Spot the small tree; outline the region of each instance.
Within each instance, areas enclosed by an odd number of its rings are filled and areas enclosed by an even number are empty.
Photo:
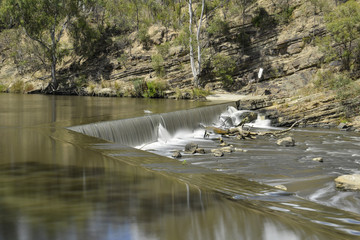
[[[27,36],[32,40],[38,43],[44,50],[51,66],[51,81],[48,87],[48,91],[52,92],[56,91],[58,84],[56,76],[56,67],[63,54],[60,47],[60,41],[73,16],[77,14],[80,8],[85,8],[85,3],[89,3],[90,1],[56,0],[4,0],[2,3],[2,8],[7,10],[5,11],[11,15],[16,23],[23,28]]]
[[[325,18],[326,29],[329,31],[329,35],[321,39],[320,45],[322,49],[326,56],[326,60],[329,61],[338,59],[341,60],[343,69],[346,70],[350,70],[354,61],[359,53],[360,48],[359,44],[360,34],[359,30],[360,28],[360,4],[354,0],[351,0],[347,2],[336,7],[335,10],[326,15]]]

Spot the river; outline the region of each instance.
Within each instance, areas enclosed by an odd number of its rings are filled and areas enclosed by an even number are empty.
[[[350,156],[348,162],[356,161],[358,151],[353,144],[359,142],[356,135],[346,134],[343,142],[344,133],[307,130],[298,131],[299,147],[295,148],[303,158],[286,158],[291,164],[281,165],[280,161],[291,154],[268,147],[268,139],[261,139],[247,143],[243,147],[249,150],[246,156],[230,155],[217,162],[208,162],[204,156],[189,156],[185,158],[190,163],[185,165],[180,161],[167,157],[170,147],[160,147],[145,151],[73,132],[68,127],[103,121],[140,117],[151,113],[155,114],[205,106],[210,103],[183,101],[142,99],[0,94],[0,239],[75,239],[242,239],[355,239],[360,237],[360,217],[356,207],[359,195],[353,192],[344,203],[335,200],[338,193],[328,183],[334,174],[327,176],[328,171],[336,169],[341,172],[335,163],[320,166],[308,162],[315,152],[331,155],[330,149],[336,144],[343,149],[342,168],[355,170],[353,165],[347,163],[346,157]],[[289,193],[271,188],[275,183],[288,184]],[[309,146],[313,147],[309,155],[302,154]],[[325,204],[328,199],[334,199],[329,204]],[[305,184],[311,185],[306,192]],[[274,160],[272,164],[264,159]],[[243,157],[244,161],[234,161]],[[308,178],[308,182],[298,180]],[[301,165],[305,170],[299,171]],[[208,147],[209,141],[203,144]]]

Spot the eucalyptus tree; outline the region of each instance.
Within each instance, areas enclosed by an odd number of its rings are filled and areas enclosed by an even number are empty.
[[[201,11],[200,15],[199,20],[195,19],[194,13],[192,0],[188,0],[189,14],[189,51],[191,68],[193,76],[193,85],[196,87],[200,86],[200,80],[201,66],[202,68],[201,61],[201,50],[200,39],[201,29],[203,22],[204,18],[205,0],[201,0]],[[193,38],[193,34],[194,20],[195,20],[196,30],[197,53],[197,62],[195,61],[194,56],[194,52],[193,45],[194,43]]]
[[[325,15],[325,21],[326,29],[330,34],[325,37],[321,39],[322,44],[321,45],[324,52],[328,61],[332,60],[337,59],[341,60],[342,64],[344,70],[351,70],[353,63],[358,57],[360,50],[360,31],[359,33],[360,25],[360,3],[354,0],[350,0],[345,3],[340,4],[332,11]]]
[[[78,15],[79,11],[85,10],[87,5],[92,3],[92,0],[2,0],[2,9],[13,17],[17,24],[23,28],[28,38],[38,43],[43,49],[50,63],[51,75],[51,81],[47,88],[46,92],[55,92],[58,86],[58,81],[56,75],[56,69],[58,63],[64,55],[64,52],[61,48],[60,41],[64,35],[64,33],[72,20]]]

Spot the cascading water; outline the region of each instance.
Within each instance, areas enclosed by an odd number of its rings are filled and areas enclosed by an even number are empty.
[[[135,118],[112,121],[102,122],[90,124],[71,127],[67,129],[87,135],[99,138],[133,147],[158,141],[159,137],[161,138],[164,136],[159,136],[159,128],[163,133],[165,129],[168,135],[167,138],[176,134],[180,130],[185,130],[192,131],[198,128],[200,123],[207,125],[211,125],[217,120],[219,115],[226,109],[229,104],[222,104],[218,105],[200,108],[179,111],[167,113],[150,115]]]

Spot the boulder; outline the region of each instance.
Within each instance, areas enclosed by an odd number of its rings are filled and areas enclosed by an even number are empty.
[[[346,130],[348,127],[345,123],[341,123],[336,127],[341,130]]]
[[[186,153],[190,153],[194,154],[196,151],[197,148],[198,150],[198,145],[194,143],[189,143],[185,145],[185,151]]]
[[[352,191],[356,190],[360,190],[360,174],[355,174],[351,175],[343,175],[338,177],[334,180],[337,188],[338,188],[342,190],[352,190]]]
[[[312,159],[314,161],[320,162],[323,162],[323,158],[321,157],[317,157]]]
[[[277,145],[282,146],[288,147],[293,146],[295,146],[295,140],[291,137],[287,137],[280,139],[277,141]]]
[[[173,158],[181,158],[182,156],[180,152],[181,151],[175,151],[172,155]]]

